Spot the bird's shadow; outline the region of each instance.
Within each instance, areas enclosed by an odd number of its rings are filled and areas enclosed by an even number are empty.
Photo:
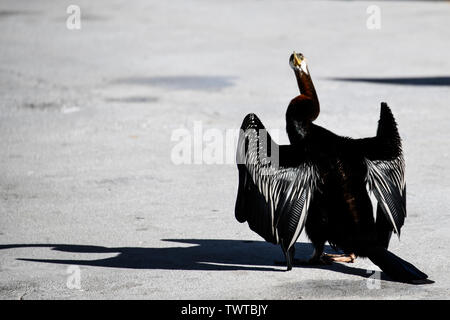
[[[450,86],[450,76],[426,76],[424,77],[390,77],[392,78],[384,77],[375,78],[367,77],[363,77],[331,78],[328,79],[332,80],[341,81],[358,82],[362,82],[379,84],[402,85],[427,86]]]
[[[275,260],[283,260],[283,255],[280,248],[263,241],[251,241],[216,239],[164,239],[161,241],[182,244],[184,246],[156,247],[109,247],[89,245],[59,244],[12,244],[0,245],[0,250],[18,248],[51,248],[55,251],[80,254],[80,253],[115,254],[111,257],[94,260],[70,259],[52,259],[18,258],[18,260],[34,262],[115,268],[144,269],[189,270],[227,271],[234,270],[269,271],[285,271],[287,267],[275,265]],[[355,275],[367,278],[374,273],[369,270],[353,267],[337,263],[323,266],[296,266],[302,268],[319,268],[347,274]],[[313,250],[311,243],[296,243],[296,258],[307,259],[311,254]],[[324,252],[332,252],[331,248],[327,245]]]

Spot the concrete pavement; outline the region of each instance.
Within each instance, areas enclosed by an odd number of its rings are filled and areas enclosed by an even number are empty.
[[[450,208],[449,142],[450,10],[449,2],[283,1],[237,1],[223,2],[197,1],[76,1],[81,11],[81,29],[69,30],[67,25],[69,1],[0,2],[0,221],[0,299],[431,299],[448,299],[450,286],[449,266]],[[398,122],[405,149],[408,191],[408,215],[400,241],[393,237],[391,250],[426,272],[435,283],[420,287],[378,279],[377,268],[368,260],[358,259],[354,264],[315,268],[294,268],[290,273],[272,262],[283,257],[279,248],[263,241],[246,226],[233,219],[238,170],[226,161],[228,149],[224,141],[223,164],[174,164],[174,148],[179,141],[174,132],[185,132],[192,143],[192,163],[195,155],[209,153],[206,132],[225,139],[226,132],[238,129],[245,114],[255,112],[267,127],[279,133],[276,141],[287,144],[284,120],[285,109],[298,90],[287,59],[294,49],[306,55],[321,103],[321,114],[316,122],[340,135],[362,137],[375,135],[381,100],[389,103]],[[379,6],[380,30],[366,27],[373,11],[366,10],[372,4]],[[313,250],[304,234],[297,244],[298,257],[307,257]],[[201,145],[194,143],[196,126],[201,129]]]

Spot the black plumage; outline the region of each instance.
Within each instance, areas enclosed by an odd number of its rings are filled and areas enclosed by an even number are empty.
[[[325,263],[331,260],[336,261],[352,262],[356,256],[368,257],[392,278],[399,281],[412,282],[426,279],[427,275],[387,250],[392,231],[399,236],[406,214],[406,186],[404,176],[405,168],[397,125],[390,109],[386,103],[382,103],[376,136],[362,139],[355,139],[339,136],[313,123],[320,111],[319,101],[304,56],[294,53],[289,61],[295,73],[301,94],[290,101],[286,114],[286,129],[291,145],[278,145],[271,138],[262,123],[255,114],[248,114],[242,123],[237,150],[237,163],[239,175],[239,184],[235,210],[236,219],[240,222],[248,222],[250,228],[271,243],[280,244],[286,257],[288,271],[294,263],[295,242],[304,228],[315,249],[314,253],[308,263]],[[336,257],[323,255],[324,244],[328,241],[332,247],[341,249],[348,256]],[[375,221],[367,187],[375,196],[378,201]]]

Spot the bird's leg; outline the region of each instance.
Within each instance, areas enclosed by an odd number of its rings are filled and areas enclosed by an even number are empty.
[[[274,264],[281,265],[287,265],[287,269],[288,271],[292,269],[292,266],[325,265],[329,265],[333,262],[353,263],[357,258],[354,253],[348,254],[331,254],[323,253],[324,247],[324,243],[314,244],[314,252],[309,260],[294,259],[295,249],[293,245],[289,250],[283,250],[287,261],[280,261],[276,260]]]
[[[287,265],[287,271],[289,271],[291,270],[294,263],[295,249],[295,245],[294,245],[288,250],[286,249],[284,245],[283,240],[281,240],[281,247],[285,256],[285,259],[287,260],[283,261],[276,260],[273,262],[277,265]]]
[[[310,259],[304,263],[302,264],[311,265],[320,265],[331,264],[328,261],[323,259],[324,242],[319,243],[321,244],[314,244],[314,251]]]
[[[313,253],[311,257],[308,261],[308,264],[320,264],[324,261],[322,261],[322,257],[323,253],[322,254],[323,249],[321,250],[317,250],[317,248],[315,248]]]
[[[287,267],[287,271],[289,271],[293,268],[292,267],[294,261],[295,251],[295,247],[294,245],[288,250],[284,251],[285,254]]]
[[[356,258],[356,256],[354,253],[348,254],[328,254],[324,253],[321,258],[326,261],[330,262],[336,262],[353,263]]]
[[[324,243],[313,243],[314,245],[314,251],[310,259],[306,260],[294,259],[293,260],[294,265],[302,266],[315,265],[323,265],[330,264],[330,262],[322,258],[323,255]]]

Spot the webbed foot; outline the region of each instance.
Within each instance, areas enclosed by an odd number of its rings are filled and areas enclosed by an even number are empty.
[[[323,253],[321,257],[323,259],[327,261],[331,264],[333,262],[353,263],[355,261],[356,257],[357,256],[353,253],[349,254],[329,254]]]

